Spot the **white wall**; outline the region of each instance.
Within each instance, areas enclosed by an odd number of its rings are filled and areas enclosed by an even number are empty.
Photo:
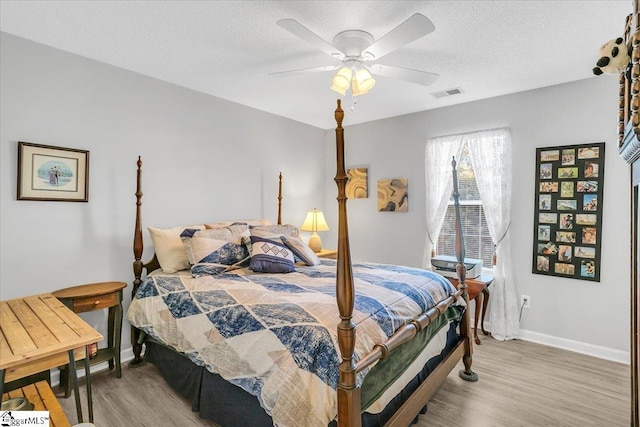
[[[300,225],[307,210],[324,202],[324,171],[322,162],[309,162],[323,156],[324,131],[313,127],[133,73],[2,33],[0,40],[0,298],[4,300],[86,283],[105,281],[132,282],[132,248],[135,206],[136,159],[141,154],[143,161],[143,226],[170,226],[263,216],[276,222],[278,171],[284,174],[283,221]],[[16,197],[17,153],[18,141],[90,150],[90,186],[88,203],[18,201]],[[86,318],[106,335],[103,319],[99,313],[88,313]],[[126,324],[123,330],[123,348],[129,346],[129,330]],[[145,259],[151,255],[149,238],[145,230]],[[130,298],[130,285],[125,291],[125,308]]]
[[[357,259],[421,266],[425,237],[424,154],[426,140],[431,137],[508,126],[513,142],[514,188],[511,229],[518,293],[530,295],[532,308],[523,312],[521,327],[529,338],[619,359],[629,355],[629,169],[617,154],[617,78],[608,75],[602,77],[357,125],[349,127],[349,117],[359,113],[345,111],[346,167],[369,167],[369,198],[349,200],[348,209],[352,256]],[[605,184],[604,188],[601,275],[601,283],[532,274],[535,155],[535,147],[589,143],[606,142]],[[409,189],[409,213],[376,212],[376,191],[377,179],[407,176]],[[337,210],[335,206],[336,186],[329,181],[335,174],[335,138],[332,130],[326,134],[326,210],[328,222],[337,227]],[[325,247],[335,247],[335,233],[324,233]],[[366,109],[366,95],[357,105]]]
[[[310,207],[323,208],[332,231],[321,233],[325,247],[336,247],[335,134],[50,48],[2,33],[0,43],[0,299],[7,299],[87,283],[117,279],[131,284],[132,241],[135,201],[135,160],[143,155],[143,225],[167,226],[252,216],[276,217],[277,172],[284,172],[284,221],[299,225]],[[351,244],[355,259],[421,266],[424,234],[424,144],[429,137],[503,126],[510,126],[514,147],[514,201],[512,230],[518,291],[531,296],[532,308],[524,313],[521,325],[526,332],[628,353],[629,214],[628,169],[616,154],[617,79],[604,77],[349,127],[350,110],[345,113],[347,167],[368,166],[370,198],[349,201]],[[601,283],[532,275],[535,147],[600,142],[607,142]],[[17,140],[91,150],[89,203],[16,201]],[[376,212],[376,180],[393,177],[409,178],[409,213]],[[105,334],[102,319],[87,316]],[[123,347],[128,345],[128,326],[123,329]],[[147,234],[145,257],[150,255]],[[130,286],[125,292],[125,305],[129,299]]]

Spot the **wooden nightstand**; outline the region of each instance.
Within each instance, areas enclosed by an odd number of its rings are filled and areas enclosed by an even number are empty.
[[[478,337],[477,330],[479,322],[479,312],[482,311],[482,315],[480,325],[483,334],[488,335],[490,333],[484,330],[484,322],[487,306],[489,302],[490,293],[488,288],[493,281],[495,277],[483,273],[482,275],[473,279],[466,278],[465,282],[467,286],[469,301],[475,300],[474,327],[474,342],[479,345],[482,343]],[[458,279],[448,277],[449,280],[456,288],[458,284]]]
[[[336,259],[337,257],[337,250],[336,250],[323,249],[319,252],[314,253],[320,258]]]
[[[117,378],[121,378],[121,335],[123,311],[122,305],[123,291],[127,284],[123,282],[102,282],[71,287],[52,292],[54,296],[76,313],[80,313],[108,308],[108,331],[107,348],[99,349],[96,356],[89,361],[91,365],[107,361],[111,370],[115,367]],[[69,371],[64,366],[60,371],[60,386],[64,387],[65,397],[69,397],[70,391]]]

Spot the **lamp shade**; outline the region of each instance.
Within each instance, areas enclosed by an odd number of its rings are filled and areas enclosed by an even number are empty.
[[[308,212],[300,230],[305,231],[317,232],[318,231],[326,231],[330,229],[327,224],[324,216],[322,212],[314,208],[313,210]]]
[[[346,91],[350,88],[353,73],[351,69],[347,67],[343,67],[335,74],[332,80],[332,84],[331,89],[345,96]]]
[[[355,96],[368,93],[374,86],[376,82],[369,72],[369,71],[364,68],[362,68],[357,71],[353,80],[353,90]]]

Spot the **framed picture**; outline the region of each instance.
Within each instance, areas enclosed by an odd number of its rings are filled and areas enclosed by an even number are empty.
[[[536,171],[534,227],[534,243],[532,261],[532,273],[594,281],[600,281],[600,269],[602,230],[602,205],[605,156],[605,143],[600,143],[538,148],[536,152]]]
[[[88,202],[89,176],[89,151],[23,142],[18,142],[18,159],[17,196],[18,200],[60,201]]]

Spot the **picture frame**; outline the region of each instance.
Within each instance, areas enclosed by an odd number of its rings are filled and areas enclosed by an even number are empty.
[[[88,202],[89,190],[89,151],[85,150],[31,143],[27,142],[18,142],[17,189],[17,200],[47,201]]]
[[[600,282],[600,269],[602,230],[602,202],[604,182],[605,143],[584,144],[541,148],[536,149],[536,173],[534,225],[534,243],[532,261],[532,273],[548,275]]]

